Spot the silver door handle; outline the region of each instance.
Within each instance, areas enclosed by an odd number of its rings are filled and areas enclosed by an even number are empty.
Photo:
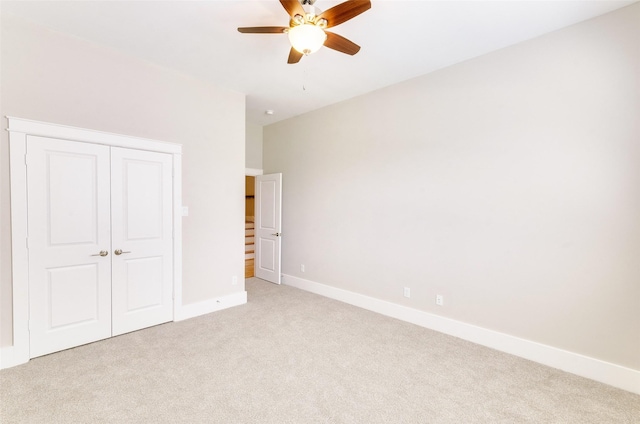
[[[279,233],[272,234],[273,236],[280,237],[281,235],[281,233],[277,232]]]
[[[124,251],[120,249],[116,249],[114,252],[115,255],[119,255],[127,253],[131,253],[131,251]]]
[[[89,255],[92,256],[99,256],[103,257],[108,255],[108,251],[104,250],[101,251],[97,254]]]

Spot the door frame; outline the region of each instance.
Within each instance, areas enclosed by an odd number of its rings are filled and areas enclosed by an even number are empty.
[[[182,172],[182,146],[177,144],[68,126],[7,116],[8,121],[11,195],[11,228],[13,311],[12,315],[13,345],[0,348],[0,369],[28,362],[30,357],[29,336],[28,250],[26,157],[27,137],[33,135],[72,141],[172,154],[173,184],[173,308],[174,320],[181,315],[182,299]]]

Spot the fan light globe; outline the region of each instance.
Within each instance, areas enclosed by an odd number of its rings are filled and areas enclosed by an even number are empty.
[[[324,31],[320,27],[310,24],[302,24],[289,29],[288,34],[289,40],[293,48],[304,55],[308,55],[315,52],[321,48],[327,37]]]

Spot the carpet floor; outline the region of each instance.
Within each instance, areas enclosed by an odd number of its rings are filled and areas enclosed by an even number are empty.
[[[165,324],[31,360],[28,364],[0,371],[0,423],[23,423],[407,423],[640,423],[640,396],[491,349],[297,289],[270,284],[254,278],[247,280],[248,304],[184,321]]]

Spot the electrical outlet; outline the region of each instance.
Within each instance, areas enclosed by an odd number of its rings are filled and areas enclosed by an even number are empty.
[[[237,276],[233,276],[232,279],[232,285],[237,285],[238,281],[238,277]]]
[[[404,297],[409,298],[410,298],[410,288],[408,287],[404,287],[403,291]]]
[[[436,295],[436,302],[435,300],[436,305],[441,306],[443,306],[444,302],[443,296],[441,295]]]
[[[302,271],[304,274],[305,270],[305,266],[306,265],[302,264],[300,266],[301,273]]]

